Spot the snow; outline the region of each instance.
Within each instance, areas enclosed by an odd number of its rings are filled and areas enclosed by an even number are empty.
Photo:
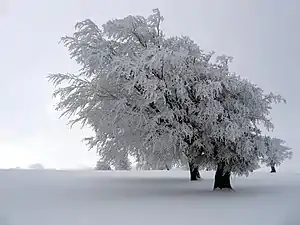
[[[264,172],[256,172],[247,178],[241,177],[233,177],[232,183],[235,188],[235,192],[212,191],[213,179],[213,172],[202,172],[203,180],[195,182],[188,182],[188,172],[178,170],[170,171],[124,172],[106,171],[68,171],[34,170],[0,170],[0,225],[80,225],[119,224],[128,225],[141,224],[145,225],[164,224],[181,225],[185,224],[226,225],[254,225],[258,224],[269,225],[287,225],[300,224],[300,220],[297,216],[297,204],[300,199],[298,192],[300,184],[300,174],[294,173],[282,173],[272,174]]]

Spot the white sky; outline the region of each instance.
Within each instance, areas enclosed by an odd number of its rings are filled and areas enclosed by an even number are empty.
[[[150,15],[152,8],[160,8],[161,12],[165,18],[164,26],[165,32],[169,35],[187,35],[191,37],[205,50],[213,50],[231,55],[236,59],[232,68],[243,76],[247,77],[267,90],[278,92],[287,98],[289,104],[275,107],[273,114],[274,121],[276,128],[274,134],[287,141],[288,145],[294,149],[294,159],[284,164],[284,168],[297,169],[299,164],[300,158],[298,151],[300,135],[298,131],[300,123],[298,117],[300,110],[298,96],[299,92],[298,63],[300,59],[299,53],[300,27],[300,1],[296,0],[189,0],[182,1],[176,0],[154,0],[148,1],[136,0],[0,0],[0,44],[1,48],[0,57],[1,86],[0,91],[1,114],[0,121],[0,167],[12,167],[19,166],[24,167],[29,164],[39,162],[46,167],[71,168],[93,165],[97,158],[95,152],[89,152],[81,140],[84,136],[89,135],[88,131],[82,131],[78,128],[71,130],[66,126],[66,120],[58,119],[59,114],[53,110],[52,87],[47,83],[46,76],[52,72],[71,72],[76,70],[76,64],[70,60],[66,49],[58,43],[60,37],[66,34],[71,34],[75,23],[89,17],[100,25],[110,19],[131,14]]]

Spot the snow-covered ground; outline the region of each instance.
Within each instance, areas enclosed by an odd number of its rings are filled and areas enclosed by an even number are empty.
[[[212,191],[213,180],[211,172],[202,172],[204,180],[197,182],[188,182],[188,173],[184,171],[124,172],[72,171],[29,170],[1,170],[0,175],[0,225],[125,225],[178,225],[192,224],[215,225],[300,225],[299,202],[300,174],[284,173],[271,174],[258,171],[247,178],[233,178],[232,183],[235,188],[235,192]]]

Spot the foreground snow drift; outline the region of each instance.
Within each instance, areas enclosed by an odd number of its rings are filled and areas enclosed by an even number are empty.
[[[188,173],[183,171],[139,172],[109,172],[87,171],[56,171],[10,170],[0,171],[0,225],[76,225],[137,224],[141,225],[166,224],[179,225],[195,223],[209,225],[229,224],[234,225],[269,225],[285,225],[300,224],[296,213],[297,209],[295,206],[300,199],[298,192],[300,185],[300,174],[283,174],[255,173],[247,178],[233,178],[233,184],[235,192],[212,191],[212,173],[202,172],[204,180],[197,182],[188,182]]]

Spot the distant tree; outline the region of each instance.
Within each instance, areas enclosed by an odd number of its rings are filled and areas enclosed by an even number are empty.
[[[107,170],[105,171],[109,170],[112,170],[109,164],[108,164],[103,161],[98,160],[96,165],[95,170]]]
[[[290,148],[284,145],[285,143],[286,142],[278,138],[272,138],[268,136],[266,138],[265,136],[266,153],[264,158],[263,161],[267,166],[271,167],[271,173],[276,173],[276,169],[275,167],[280,165],[284,160],[292,158],[293,154]]]
[[[157,161],[159,162],[157,162],[155,161],[151,163],[151,161],[147,161],[143,162],[138,162],[136,168],[139,170],[170,170],[172,168],[170,164],[169,166],[168,163],[162,162]]]
[[[127,151],[119,151],[119,153],[118,151],[116,155],[115,153],[114,161],[112,162],[113,166],[114,164],[115,170],[131,170],[131,163],[126,152]]]

